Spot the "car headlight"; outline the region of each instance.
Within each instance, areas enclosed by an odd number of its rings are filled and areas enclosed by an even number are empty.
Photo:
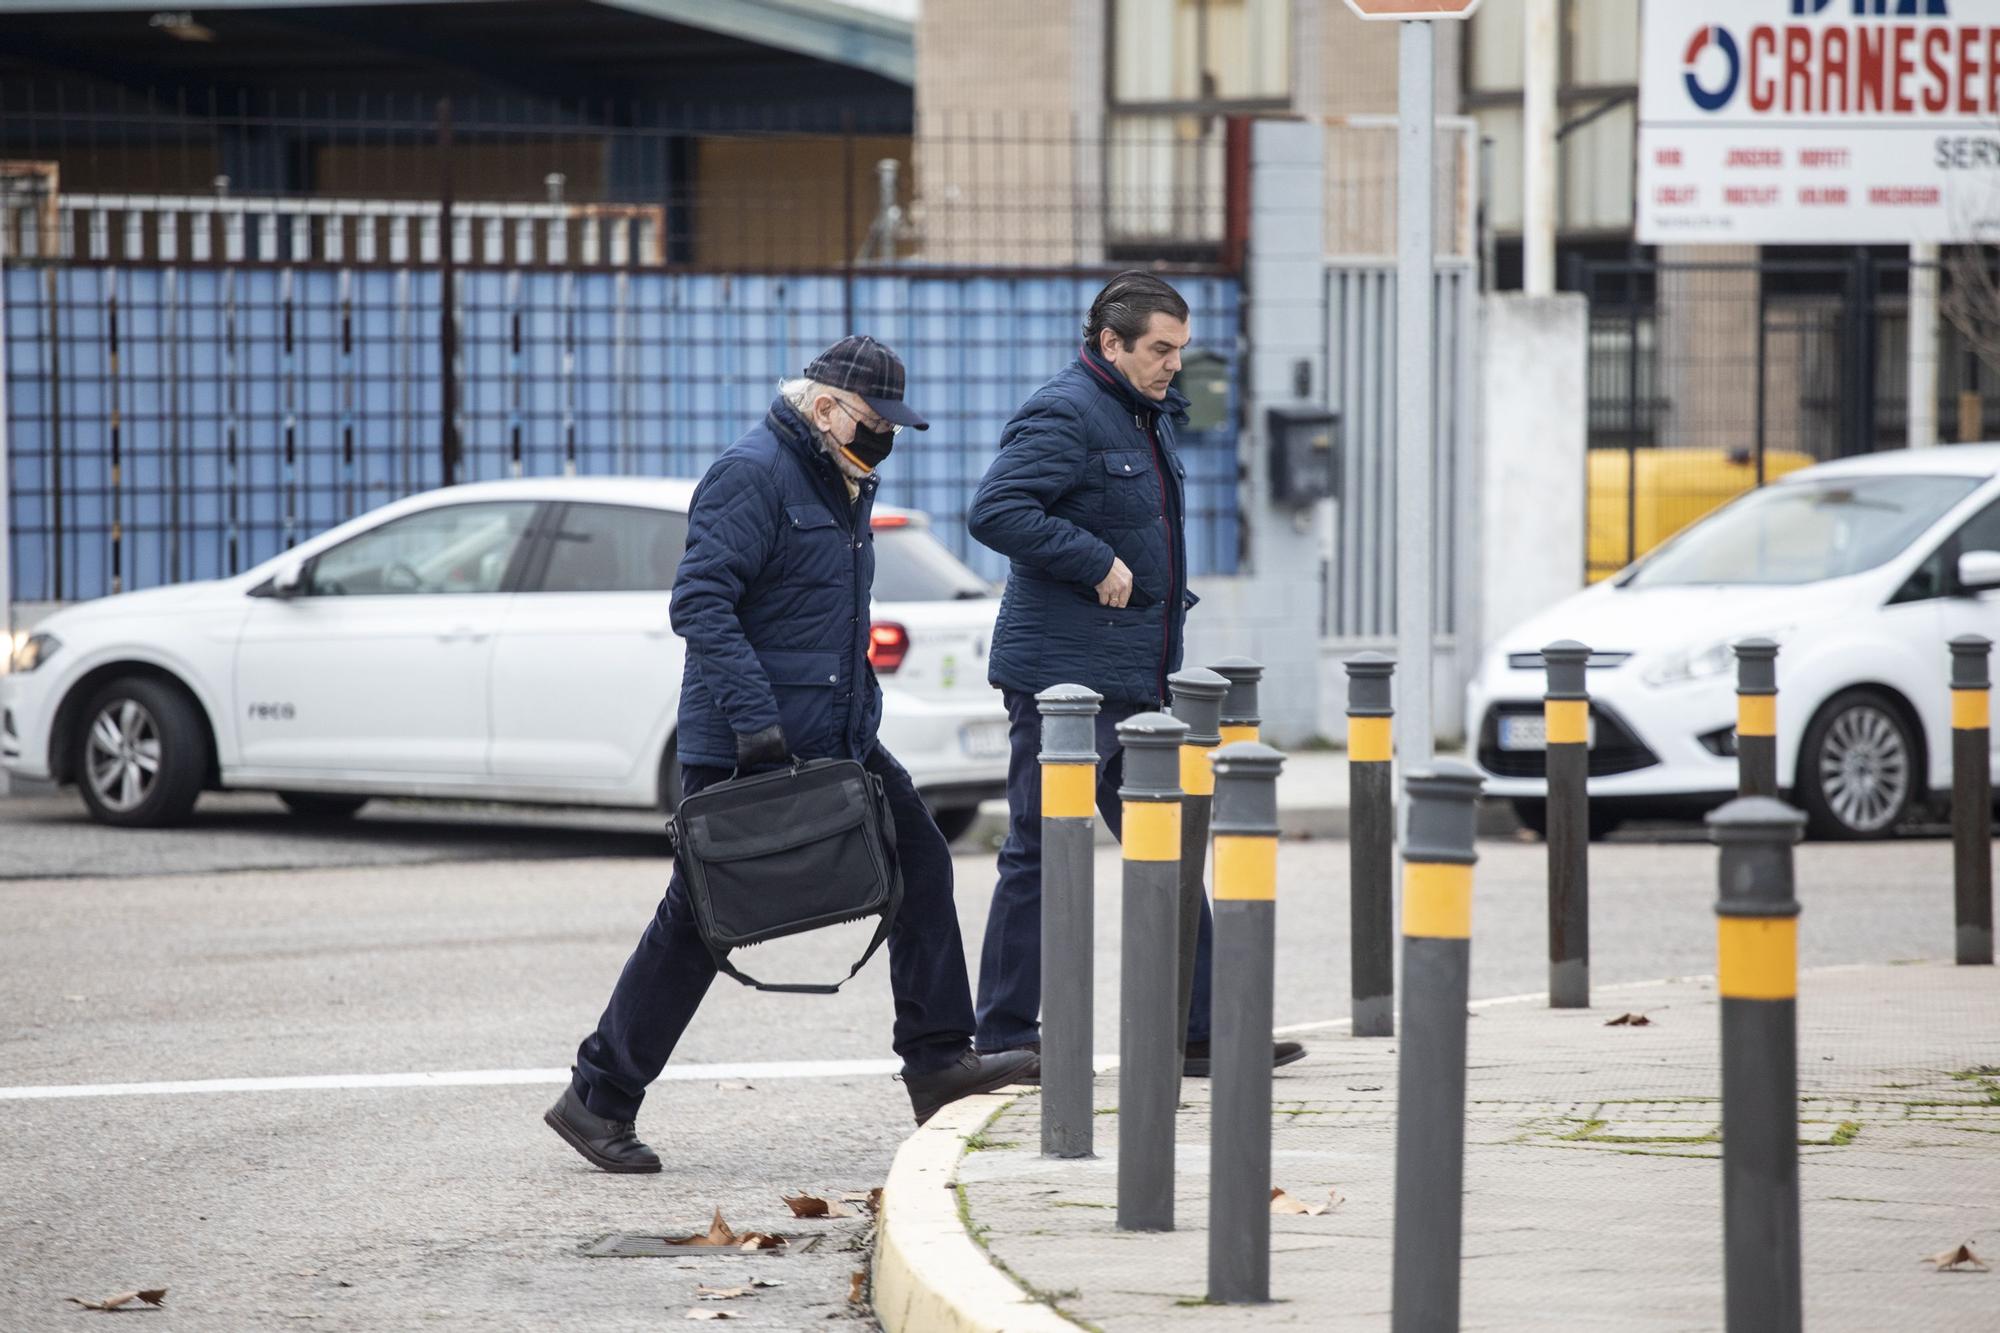
[[[1651,662],[1641,673],[1641,679],[1647,686],[1658,687],[1712,678],[1731,671],[1734,659],[1734,645],[1747,639],[1761,637],[1776,639],[1776,634],[1738,634],[1708,644],[1696,649],[1668,653]]]
[[[18,673],[32,672],[49,659],[61,646],[60,640],[50,633],[16,634],[13,638],[13,647],[10,664],[11,670]]]

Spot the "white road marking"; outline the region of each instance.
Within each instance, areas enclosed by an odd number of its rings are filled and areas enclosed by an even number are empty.
[[[572,1077],[567,1068],[316,1075],[281,1077],[0,1087],[0,1102],[51,1099],[193,1094],[520,1085],[562,1085]],[[660,1081],[785,1080],[887,1075],[902,1068],[896,1059],[788,1061],[669,1065]]]

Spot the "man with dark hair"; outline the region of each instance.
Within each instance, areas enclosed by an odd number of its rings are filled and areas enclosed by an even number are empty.
[[[947,845],[902,765],[877,740],[882,697],[867,656],[874,555],[869,523],[881,465],[904,427],[929,428],[904,398],[905,367],[889,348],[867,336],[845,337],[780,387],[763,420],[717,458],[693,493],[685,553],[671,595],[671,624],[688,644],[675,742],[688,795],[733,776],[783,766],[790,759],[853,758],[882,780],[893,817],[905,895],[887,940],[895,1013],[893,1042],[918,1124],[952,1101],[1036,1076],[1031,1055],[979,1056],[971,1049],[972,1010]],[[699,932],[681,875],[676,871],[592,1034],[579,1046],[571,1085],[545,1114],[544,1121],[592,1165],[613,1173],[658,1173],[662,1161],[636,1134],[635,1117],[648,1085],[659,1076],[719,970]]]
[[[1184,468],[1175,449],[1175,427],[1185,424],[1187,400],[1172,384],[1191,336],[1188,305],[1170,285],[1148,273],[1132,271],[1117,275],[1091,303],[1079,356],[1030,397],[1010,421],[968,513],[971,534],[1012,562],[989,660],[989,678],[1003,693],[1010,718],[1009,827],[984,940],[978,984],[977,1048],[985,1053],[1039,1048],[1041,793],[1037,693],[1060,682],[1082,684],[1105,696],[1097,724],[1097,805],[1112,833],[1120,833],[1122,762],[1115,726],[1134,714],[1159,708],[1168,697],[1167,676],[1181,667],[1185,614],[1198,601],[1188,588],[1184,519]],[[1203,905],[1187,1049],[1187,1074],[1208,1074],[1210,915]],[[1274,1062],[1287,1064],[1305,1054],[1295,1042],[1276,1046]]]

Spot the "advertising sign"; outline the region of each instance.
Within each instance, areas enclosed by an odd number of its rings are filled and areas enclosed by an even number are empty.
[[[1824,244],[2000,241],[2000,0],[1644,0],[1642,29],[1637,231],[1646,243]]]

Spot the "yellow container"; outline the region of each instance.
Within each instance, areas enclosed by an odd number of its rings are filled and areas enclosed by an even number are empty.
[[[1689,525],[1756,485],[1756,468],[1746,454],[1703,448],[1646,448],[1631,454],[1621,448],[1591,449],[1588,456],[1588,581],[1595,582],[1613,575]],[[1764,461],[1767,482],[1813,464],[1817,460],[1795,451],[1769,450]],[[1628,551],[1628,459],[1638,461],[1630,546]]]

